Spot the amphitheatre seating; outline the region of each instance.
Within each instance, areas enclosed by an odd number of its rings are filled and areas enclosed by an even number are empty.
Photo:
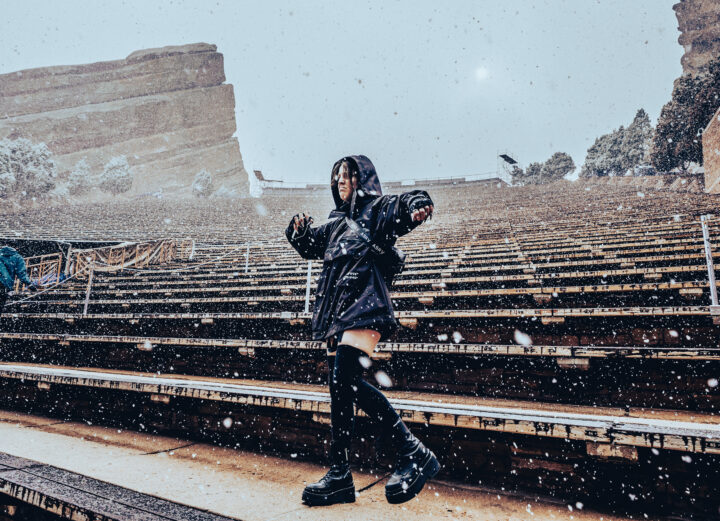
[[[449,403],[430,394],[388,392],[389,400],[407,422],[541,436],[610,444],[620,447],[661,447],[666,450],[720,454],[720,418],[712,414],[676,413],[657,414],[653,411],[637,411],[630,415],[621,410],[584,408],[575,406],[560,407],[516,401],[510,407],[505,401],[458,397]],[[206,400],[309,412],[319,421],[328,421],[330,397],[321,386],[273,383],[254,380],[231,381],[205,378],[199,379],[134,372],[126,373],[31,365],[0,364],[0,377],[37,383],[41,390],[51,391],[54,384],[108,389],[153,395],[156,401],[168,404],[172,397]]]
[[[539,356],[569,358],[651,358],[673,360],[720,360],[720,347],[711,347],[699,349],[681,349],[669,347],[623,346],[539,345],[497,344],[483,343],[479,344],[442,342],[429,343],[417,342],[380,342],[376,349],[376,358],[384,359],[391,358],[393,354],[408,353],[418,353],[452,355],[489,355],[535,357]],[[142,351],[150,351],[158,346],[232,348],[242,355],[255,356],[255,349],[320,350],[325,349],[325,343],[321,341],[303,340],[279,340],[235,339],[151,337],[145,336],[113,336],[0,332],[0,343],[10,344],[14,341],[41,343],[57,343],[63,346],[86,343],[125,344],[131,345]]]
[[[421,239],[436,243],[464,245],[466,239],[507,237],[510,241],[516,233],[559,234],[568,227],[574,231],[591,226],[596,229],[585,231],[612,231],[614,225],[667,220],[679,216],[713,213],[716,207],[712,194],[687,193],[681,198],[674,192],[649,188],[641,192],[634,186],[611,183],[599,185],[600,179],[557,183],[551,188],[541,186],[515,187],[499,187],[468,183],[461,185],[431,186],[430,191],[436,204],[437,214],[411,242]],[[58,219],[54,209],[41,206],[7,214],[7,218],[0,225],[0,237],[28,237],[36,239],[140,241],[162,237],[194,237],[199,243],[226,244],[273,240],[284,241],[283,232],[292,215],[300,211],[309,211],[319,223],[332,207],[329,191],[292,190],[285,194],[271,193],[259,199],[228,200],[219,205],[204,201],[184,201],[180,210],[173,201],[146,199],[108,204],[92,204],[75,207]],[[457,226],[444,227],[448,223],[466,223],[460,230]],[[452,218],[445,214],[451,208]]]
[[[647,176],[631,176],[590,178],[583,180],[587,183],[614,186],[628,186],[652,188],[659,190],[663,190],[683,192],[695,192],[699,193],[704,191],[704,180],[702,175],[691,175],[679,177],[678,175],[670,174],[665,175]]]
[[[423,303],[450,301],[476,307],[478,300],[520,300],[521,304],[530,296],[545,307],[553,299],[564,301],[567,308],[574,304],[568,295],[598,293],[596,299],[624,299],[625,304],[644,303],[643,291],[662,292],[689,298],[701,295],[706,282],[694,280],[706,270],[700,229],[692,230],[685,222],[681,232],[675,223],[664,230],[653,231],[655,238],[648,240],[648,230],[643,237],[635,231],[636,241],[631,230],[616,246],[608,240],[597,247],[582,239],[566,245],[536,244],[534,249],[525,248],[512,252],[465,245],[462,250],[408,248],[412,261],[411,266],[397,282],[395,295],[397,310],[411,310],[415,299]],[[262,305],[264,301],[281,308],[294,310],[304,300],[306,269],[286,253],[276,255],[270,263],[252,252],[252,267],[246,273],[231,262],[242,260],[225,253],[219,263],[189,271],[181,266],[176,273],[171,265],[155,274],[150,272],[140,277],[124,276],[110,277],[95,282],[92,306],[132,305],[161,306],[202,304],[207,311],[214,303],[253,306],[264,311],[273,311],[272,307]],[[61,296],[82,296],[83,290],[81,283],[53,293],[53,297],[40,300],[45,306],[73,306],[72,300],[57,300]],[[148,288],[138,288],[137,280],[156,283]],[[201,249],[197,259],[202,265],[205,257]],[[581,279],[575,282],[571,280],[561,284],[562,278]],[[593,270],[577,271],[582,264]],[[320,271],[319,263],[315,263],[312,273]]]
[[[570,443],[578,457],[640,465],[647,450],[686,451],[707,459],[720,452],[718,373],[720,366],[719,328],[714,324],[699,216],[715,212],[717,195],[656,189],[652,179],[630,178],[616,181],[590,180],[545,187],[432,186],[437,216],[397,242],[410,259],[391,291],[400,327],[391,341],[379,344],[373,367],[393,376],[393,402],[417,428],[460,430],[459,436],[502,434],[530,470],[538,454],[565,452],[554,443]],[[330,210],[328,193],[300,190],[215,206],[210,202],[135,201],[104,207],[72,207],[63,221],[49,220],[45,209],[27,210],[0,224],[0,235],[14,231],[44,239],[143,240],[169,236],[195,239],[193,260],[93,274],[92,285],[83,272],[55,288],[22,302],[12,301],[0,318],[0,387],[25,397],[57,388],[79,400],[78,389],[101,393],[101,400],[152,402],[155,429],[164,424],[176,400],[203,416],[207,401],[215,407],[249,407],[246,413],[286,418],[291,426],[296,414],[319,425],[327,422],[328,399],[320,383],[325,381],[324,343],[311,340],[307,293],[321,271],[321,261],[303,261],[286,243],[283,233],[291,214],[305,209],[320,219]],[[716,264],[720,255],[720,222],[709,220],[709,232]],[[449,465],[449,476],[467,466]]]

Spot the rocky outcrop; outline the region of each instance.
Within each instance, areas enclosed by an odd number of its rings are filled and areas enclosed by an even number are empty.
[[[702,134],[703,158],[704,175],[706,191],[710,193],[720,193],[720,110],[719,108]]]
[[[131,196],[160,190],[179,196],[189,196],[194,175],[203,168],[212,174],[215,187],[225,192],[232,191],[240,195],[248,195],[248,180],[237,141],[233,136],[236,129],[233,86],[225,83],[223,58],[214,45],[200,43],[138,51],[121,60],[73,66],[60,66],[32,69],[0,75],[0,138],[26,138],[46,144],[54,154],[61,178],[67,175],[78,160],[85,158],[93,173],[98,173],[112,156],[125,155],[135,176]]]
[[[695,75],[703,71],[709,62],[720,55],[720,3],[716,0],[683,0],[673,6],[677,17],[681,34],[678,39],[679,43],[684,47],[685,53],[681,59],[684,73]]]

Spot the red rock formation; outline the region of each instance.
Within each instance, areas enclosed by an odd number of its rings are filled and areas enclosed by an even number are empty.
[[[720,193],[720,110],[719,108],[704,131],[702,136],[704,176],[706,191],[710,193]]]
[[[110,158],[117,155],[126,155],[135,178],[130,195],[159,190],[181,196],[189,195],[192,181],[197,172],[204,169],[212,174],[215,185],[245,196],[248,192],[248,177],[243,165],[237,140],[233,136],[236,129],[233,86],[225,83],[223,55],[217,52],[215,45],[200,43],[138,51],[121,60],[80,65],[37,68],[0,75],[0,138],[25,137],[38,142],[45,142],[54,154],[61,176],[67,175],[79,159],[85,157],[92,173],[99,173]]]
[[[681,59],[683,67],[683,72],[695,75],[703,70],[709,61],[720,56],[720,3],[716,0],[682,0],[673,6],[679,25],[680,35],[677,41],[685,48],[685,53]]]

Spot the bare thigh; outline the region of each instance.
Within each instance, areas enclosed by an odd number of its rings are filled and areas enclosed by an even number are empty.
[[[359,349],[371,357],[380,338],[380,333],[371,329],[351,329],[343,332],[339,340],[338,344],[343,344],[350,345]]]

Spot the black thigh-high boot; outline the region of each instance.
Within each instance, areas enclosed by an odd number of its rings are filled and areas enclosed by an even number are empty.
[[[328,381],[331,398],[331,429],[332,437],[330,449],[330,470],[319,481],[306,486],[302,496],[303,502],[311,506],[322,506],[340,503],[349,503],[355,501],[355,489],[349,465],[349,452],[351,439],[354,428],[354,392],[352,386],[355,378],[352,370],[348,372],[347,358],[340,358],[339,365],[337,356],[328,356]]]
[[[348,368],[343,374],[352,375],[352,388],[355,392],[354,402],[381,426],[382,432],[390,434],[397,453],[394,470],[385,487],[387,501],[394,504],[406,502],[416,496],[423,489],[425,482],[439,473],[440,465],[434,453],[420,442],[409,430],[383,393],[362,378],[363,369],[371,365],[370,359],[361,351],[351,346],[341,345],[338,349],[338,359],[335,365]]]
[[[352,346],[341,344],[338,349],[334,366],[335,370],[335,378],[331,385],[340,385],[335,390],[335,394],[341,397],[351,393],[353,402],[379,424],[384,434],[390,434],[397,454],[393,473],[386,485],[386,497],[389,503],[402,503],[415,497],[422,489],[427,479],[431,479],[438,473],[440,466],[436,456],[412,434],[382,392],[370,384],[362,378],[363,370],[371,365],[371,361],[364,352]],[[350,400],[338,398],[350,411],[340,408],[332,418],[334,439],[345,439],[348,447],[353,428],[353,410]]]

